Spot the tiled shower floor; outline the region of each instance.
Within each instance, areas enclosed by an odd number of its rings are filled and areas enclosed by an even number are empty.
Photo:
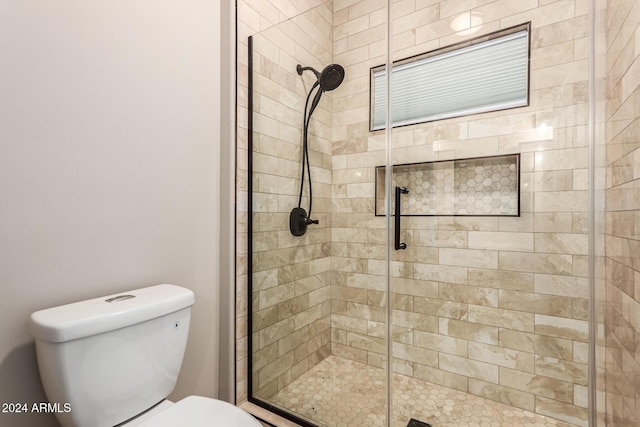
[[[329,356],[293,382],[271,399],[271,403],[291,410],[303,417],[328,427],[364,427],[384,425],[386,375],[384,370],[334,356]],[[393,427],[406,427],[410,417],[428,423],[436,427],[509,427],[516,426],[539,427],[567,427],[573,425],[489,400],[394,373],[394,400]]]

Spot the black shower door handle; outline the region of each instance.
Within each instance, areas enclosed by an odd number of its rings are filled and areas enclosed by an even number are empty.
[[[395,250],[407,249],[405,248],[407,247],[406,243],[400,243],[401,224],[400,222],[401,220],[400,210],[401,206],[401,194],[408,194],[409,192],[408,188],[396,186],[395,189],[395,212],[394,216],[395,226],[395,241],[394,246]]]

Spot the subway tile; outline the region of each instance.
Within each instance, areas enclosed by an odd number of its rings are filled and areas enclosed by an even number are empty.
[[[420,230],[418,229],[414,231],[414,244],[425,246],[434,246],[442,248],[463,248],[467,247],[467,231],[436,230]]]
[[[543,274],[535,274],[534,282],[535,292],[545,294],[571,297],[588,298],[589,294],[589,281],[585,278],[572,276]]]
[[[470,378],[469,381],[469,392],[475,395],[483,397],[492,400],[504,403],[513,407],[520,408],[529,411],[534,411],[535,399],[534,394],[495,384]]]
[[[286,300],[277,304],[278,318],[279,320],[283,320],[306,310],[309,309],[309,294],[305,294],[303,295]]]
[[[430,332],[438,332],[438,318],[435,316],[397,310],[392,310],[392,324],[403,327],[425,331]]]
[[[482,250],[465,249],[439,248],[439,261],[440,265],[451,265],[464,267],[487,268],[491,268],[496,269],[498,266],[498,254],[496,251]]]
[[[466,376],[416,363],[413,369],[415,378],[421,379],[430,383],[441,385],[452,389],[467,392],[467,384],[468,380]]]
[[[422,347],[428,349],[455,355],[463,357],[467,357],[467,341],[453,337],[442,335],[438,333],[433,333],[416,330],[413,335],[414,335],[413,344],[418,347]]]
[[[573,260],[570,255],[558,254],[545,254],[531,253],[509,252],[499,252],[499,268],[507,270],[511,270],[525,272],[568,275],[572,274],[572,266]]]
[[[295,331],[294,325],[294,321],[292,318],[288,318],[276,323],[267,328],[260,330],[257,334],[258,342],[261,348],[263,348],[274,342],[275,342]]]
[[[359,348],[365,350],[381,354],[384,354],[386,351],[385,337],[378,337],[350,332],[347,332],[347,345],[351,347]]]
[[[540,314],[544,314],[571,318],[573,314],[573,306],[574,298],[543,294],[518,291],[504,290],[499,290],[499,307],[502,308]]]
[[[468,304],[464,302],[449,301],[440,299],[414,297],[414,310],[418,313],[426,314],[431,316],[435,316],[460,320],[467,318],[468,312]],[[437,323],[436,325],[436,331],[437,329]]]
[[[542,396],[551,399],[567,403],[573,403],[574,395],[574,387],[573,383],[561,381],[527,372],[501,367],[500,370],[500,384],[507,387],[530,393],[533,395]]]
[[[302,328],[278,340],[278,356],[281,357],[290,352],[294,350],[300,345],[306,343],[309,339],[309,328]]]
[[[439,298],[446,301],[456,301],[454,302],[464,303],[494,307],[498,307],[498,300],[499,294],[497,289],[463,285],[459,285],[447,283],[441,283],[439,286]]]
[[[542,335],[547,335],[562,338],[572,339],[585,342],[588,341],[589,329],[588,321],[584,320],[580,320],[568,319],[559,317],[536,314],[535,317],[535,332]]]
[[[535,213],[542,212],[582,212],[587,210],[588,195],[588,191],[557,191],[553,192],[540,192],[534,194],[534,205]]]
[[[469,305],[467,318],[471,322],[517,330],[528,332],[534,332],[534,314],[528,313],[491,307],[487,307],[475,305]]]
[[[427,366],[434,367],[438,366],[438,354],[443,354],[436,351],[404,344],[397,342],[393,342],[392,349],[394,357]]]
[[[391,292],[421,297],[434,298],[438,298],[438,282],[402,278],[393,278],[391,285]]]
[[[366,333],[368,328],[368,324],[367,320],[350,317],[349,316],[332,314],[331,317],[331,324],[332,328],[343,329],[347,331]]]
[[[574,405],[564,403],[542,397],[536,397],[536,404],[535,409],[538,413],[580,426],[586,427],[588,424],[588,412],[586,408],[581,408]]]
[[[488,250],[524,251],[528,252],[533,251],[534,246],[533,237],[533,233],[519,233],[498,231],[494,232],[476,231],[468,231],[469,248]],[[481,266],[472,266],[476,268]]]
[[[464,339],[469,341],[473,341],[496,345],[498,344],[498,337],[499,327],[484,325],[478,323],[474,323],[462,320],[449,319],[445,318],[439,318],[439,333],[445,335]]]
[[[510,329],[501,329],[499,333],[499,345],[504,347],[527,352],[534,354],[551,357],[559,359],[572,361],[573,349],[572,340],[541,335],[533,333],[518,331]]]
[[[534,213],[534,230],[537,232],[565,232],[570,229],[572,229],[572,213],[566,212],[542,213]]]
[[[472,268],[468,270],[468,285],[508,289],[512,290],[533,291],[534,287],[534,274],[530,273],[514,271],[486,269],[474,269]]]
[[[463,267],[453,266],[446,266],[416,263],[415,268],[415,278],[420,280],[435,281],[464,284],[467,280],[467,269]]]
[[[438,357],[439,367],[441,369],[461,375],[495,384],[498,384],[499,380],[499,369],[497,365],[482,362],[443,353],[439,353]]]
[[[468,347],[469,355],[470,359],[482,361],[484,362],[528,372],[534,372],[534,354],[526,352],[483,343],[471,342]]]
[[[587,365],[573,362],[566,361],[544,356],[536,356],[535,367],[535,373],[541,375],[552,378],[581,385],[587,385],[588,381],[588,372]]]

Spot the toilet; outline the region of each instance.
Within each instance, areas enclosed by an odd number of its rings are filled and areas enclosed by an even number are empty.
[[[174,403],[165,399],[175,387],[185,351],[194,296],[192,291],[175,285],[163,284],[56,307],[35,312],[30,316],[29,329],[35,340],[39,371],[48,400],[60,408],[55,415],[63,427],[212,427],[261,427],[260,423],[248,413],[227,402],[199,396],[190,396]]]

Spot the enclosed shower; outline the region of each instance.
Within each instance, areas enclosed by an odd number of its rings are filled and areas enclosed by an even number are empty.
[[[592,138],[594,130],[593,80],[590,71],[592,25],[587,2],[564,0],[547,2],[455,1],[428,2],[328,1],[253,34],[248,41],[249,95],[248,390],[249,401],[304,426],[448,426],[467,425],[594,426],[594,354],[595,350],[593,281],[597,279],[595,233],[598,171]]]

